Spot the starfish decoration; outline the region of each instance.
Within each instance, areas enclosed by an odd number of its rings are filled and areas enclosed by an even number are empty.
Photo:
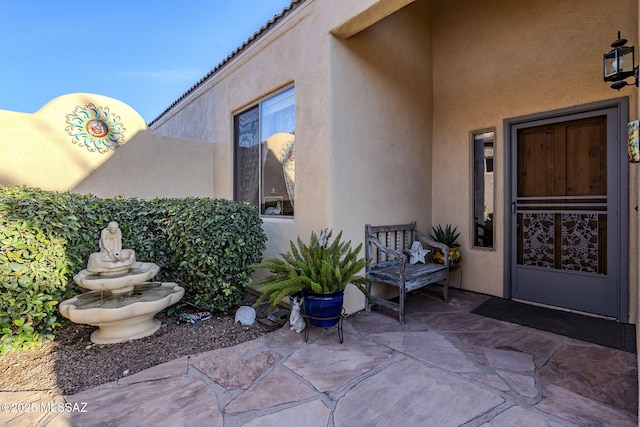
[[[431,251],[423,248],[421,243],[417,241],[414,241],[411,248],[408,252],[411,257],[409,261],[412,265],[420,262],[424,264],[425,262],[425,256]]]

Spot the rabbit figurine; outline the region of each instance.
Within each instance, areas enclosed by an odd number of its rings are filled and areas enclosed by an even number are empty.
[[[290,329],[294,330],[298,333],[305,329],[306,323],[304,319],[301,314],[301,309],[302,301],[300,297],[295,297],[292,304],[290,317],[289,321],[291,326]]]

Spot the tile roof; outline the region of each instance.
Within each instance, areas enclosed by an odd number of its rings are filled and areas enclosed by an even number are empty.
[[[277,24],[282,19],[289,14],[306,0],[292,0],[290,4],[283,9],[280,13],[276,15],[271,19],[250,37],[240,46],[233,51],[214,68],[184,93],[154,119],[147,126],[151,126],[167,113],[182,100],[197,88],[208,80],[243,51],[263,36]]]

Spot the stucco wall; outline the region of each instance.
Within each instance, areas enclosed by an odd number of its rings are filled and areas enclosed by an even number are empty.
[[[275,256],[288,249],[288,242],[299,234],[307,236],[312,225],[328,223],[329,205],[327,197],[327,175],[325,171],[328,147],[322,142],[328,140],[328,101],[327,44],[321,39],[324,34],[321,16],[313,16],[313,2],[308,2],[283,19],[279,26],[262,36],[260,40],[246,48],[230,63],[222,68],[152,126],[153,130],[159,134],[212,141],[215,161],[213,194],[217,197],[233,198],[233,115],[295,82],[296,106],[296,218],[264,218],[264,227],[269,236],[268,248],[264,256]],[[197,127],[191,126],[195,122],[201,122]]]
[[[431,198],[432,90],[431,35],[429,23],[429,3],[417,2],[403,8],[348,39],[336,39],[331,59],[332,97],[332,129],[330,162],[332,219],[335,228],[344,230],[346,237],[357,243],[364,241],[364,224],[370,223],[374,225],[406,223],[416,220],[421,230],[428,232],[431,212]],[[364,307],[364,298],[350,299],[348,309],[355,311]]]
[[[146,198],[163,197],[210,196],[212,192],[211,172],[213,163],[210,144],[174,138],[160,137],[150,132],[141,116],[129,106],[115,99],[99,95],[78,93],[61,96],[49,102],[38,111],[30,114],[0,110],[0,154],[3,160],[0,172],[0,185],[26,185],[54,191],[70,191],[94,194],[101,197],[112,197],[117,196]],[[123,136],[119,146],[116,150],[99,151],[105,147],[100,138],[92,138],[86,131],[87,114],[80,110],[85,108],[93,118],[90,106],[97,107],[98,115]]]
[[[269,241],[265,256],[275,256],[288,249],[288,241],[325,227],[344,230],[346,238],[360,244],[365,223],[393,223],[416,220],[423,231],[429,231],[432,224],[453,223],[462,233],[464,280],[454,271],[452,283],[474,291],[503,296],[504,287],[504,154],[503,122],[508,118],[630,95],[630,120],[637,118],[637,91],[629,88],[617,93],[602,82],[602,57],[619,30],[636,45],[638,0],[624,0],[615,10],[600,0],[542,0],[537,2],[441,0],[308,0],[186,96],[151,127],[159,134],[212,142],[213,152],[213,196],[233,197],[233,115],[292,83],[296,88],[296,218],[264,218]],[[495,166],[495,251],[470,248],[471,222],[470,131],[496,128]],[[637,305],[637,252],[634,238],[629,252],[632,268],[630,272],[631,306]],[[348,295],[349,312],[363,305],[360,296]],[[629,207],[636,207],[638,187],[631,181]],[[630,211],[630,231],[637,234],[637,215]],[[635,166],[630,167],[630,177],[638,176]]]
[[[362,241],[364,223],[395,223],[416,220],[422,230],[428,231],[432,224],[452,223],[462,231],[464,288],[501,296],[504,290],[504,119],[629,95],[629,121],[638,118],[637,88],[612,91],[602,80],[602,56],[619,31],[638,47],[638,0],[621,0],[615,8],[600,0],[541,0],[536,2],[443,0],[307,0],[247,47],[155,122],[151,132],[136,111],[116,100],[91,94],[73,94],[55,99],[33,114],[0,111],[0,153],[5,160],[0,171],[0,184],[25,184],[52,190],[90,192],[100,196],[178,197],[191,195],[233,198],[233,115],[293,83],[296,91],[296,218],[263,218],[269,239],[266,257],[288,250],[288,241],[328,226],[340,231],[356,245]],[[471,248],[471,192],[469,131],[496,128],[495,166],[495,251]],[[90,103],[111,109],[126,129],[126,140],[118,150],[98,154],[71,142],[65,117],[76,108]],[[629,239],[629,280],[631,321],[637,319],[638,293],[638,239]],[[638,165],[629,166],[629,235],[638,236]],[[346,306],[349,313],[363,307],[361,295],[348,291]],[[452,278],[454,286],[460,284],[457,271]]]
[[[213,165],[212,147],[210,143],[154,135],[149,131],[142,131],[135,135],[130,142],[117,150],[107,162],[87,176],[71,190],[75,192],[95,194],[100,197],[113,197],[118,196],[148,199],[159,197],[211,197],[213,185],[212,175]]]
[[[608,51],[619,30],[637,47],[637,0],[625,0],[617,3],[615,8],[600,0],[544,0],[524,3],[507,0],[488,1],[434,0],[433,5],[434,75],[433,223],[453,223],[461,229],[465,273],[463,286],[468,289],[499,296],[503,296],[504,224],[504,137],[502,128],[504,119],[624,96],[630,96],[630,120],[637,119],[637,90],[629,88],[617,93],[602,81],[602,54]],[[496,191],[496,251],[471,249],[469,237],[472,231],[469,165],[470,161],[469,132],[490,127],[496,127],[495,173]],[[637,217],[631,209],[636,206],[637,183],[634,179],[630,184],[630,206],[631,230],[635,230]],[[631,271],[630,279],[631,302],[637,297],[636,275]],[[632,261],[637,259],[637,252],[634,245],[629,254]],[[446,176],[445,183],[436,178]]]
[[[306,241],[312,231],[328,227],[344,231],[344,236],[356,245],[364,240],[364,223],[428,218],[429,178],[429,144],[431,132],[431,101],[429,28],[424,26],[427,3],[408,11],[400,8],[411,1],[353,1],[317,0],[306,2],[200,86],[151,126],[159,134],[213,141],[215,162],[214,175],[214,196],[233,198],[233,115],[291,83],[296,85],[296,194],[295,219],[264,217],[264,227],[269,239],[265,256],[276,256],[289,248],[288,243],[299,235]],[[346,22],[359,13],[364,27],[375,24],[347,40],[335,37],[329,33],[337,28],[355,28]],[[348,290],[345,306],[349,313],[364,307],[364,298],[356,291]]]
[[[276,256],[289,248],[289,241],[300,235],[307,240],[311,230],[317,230],[330,224],[329,177],[327,173],[329,129],[329,46],[323,11],[315,9],[315,1],[308,1],[283,19],[278,25],[248,47],[180,102],[165,116],[156,121],[151,128],[159,134],[180,136],[213,141],[215,163],[213,192],[216,197],[233,198],[233,115],[288,86],[295,83],[296,145],[295,218],[264,218],[264,227],[269,237],[265,257]],[[208,121],[210,125],[193,128],[193,121]]]

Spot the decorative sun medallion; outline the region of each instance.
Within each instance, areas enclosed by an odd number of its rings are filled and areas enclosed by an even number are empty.
[[[97,151],[103,154],[110,150],[116,150],[119,146],[125,142],[124,133],[126,130],[120,122],[120,117],[111,113],[107,107],[97,107],[93,104],[89,104],[83,107],[78,105],[74,110],[72,114],[66,114],[66,122],[70,125],[65,128],[69,135],[73,137],[72,142],[80,147],[84,146],[91,152]]]
[[[280,153],[284,168],[295,171],[295,146],[293,141],[288,141],[287,143],[283,144],[281,149],[281,153]]]
[[[107,135],[109,131],[108,126],[104,122],[100,120],[95,119],[88,122],[86,126],[86,129],[89,134],[94,137],[101,138]]]

